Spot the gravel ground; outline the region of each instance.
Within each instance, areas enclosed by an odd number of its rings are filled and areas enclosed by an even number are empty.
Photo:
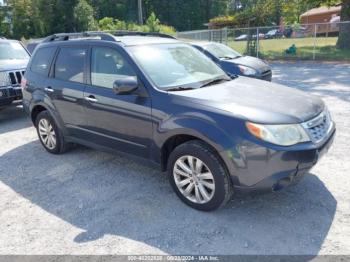
[[[320,96],[326,101],[337,124],[338,132],[334,145],[329,152],[300,184],[279,193],[256,196],[242,196],[231,201],[226,208],[210,213],[195,211],[180,202],[171,189],[165,176],[159,171],[134,162],[127,158],[103,153],[80,147],[64,155],[56,156],[46,153],[39,143],[34,128],[18,106],[0,111],[0,254],[228,254],[350,254],[350,184],[348,176],[350,169],[350,65],[302,63],[294,64],[275,63],[274,67],[274,81],[305,90]]]

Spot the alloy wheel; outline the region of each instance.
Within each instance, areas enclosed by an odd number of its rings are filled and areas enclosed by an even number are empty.
[[[197,157],[187,155],[183,156],[176,161],[174,166],[173,173],[175,183],[181,194],[189,200],[194,203],[203,204],[207,203],[213,198],[215,191],[215,182],[212,173],[205,163]]]
[[[46,119],[44,118],[40,120],[38,124],[38,130],[40,139],[47,148],[51,150],[55,149],[57,141],[56,138],[56,134],[54,130],[52,124]]]

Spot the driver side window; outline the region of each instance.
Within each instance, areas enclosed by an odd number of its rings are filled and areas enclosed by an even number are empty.
[[[129,63],[119,54],[119,52],[113,49],[105,47],[94,47],[92,50],[91,73],[91,79],[92,85],[97,86],[109,88],[113,88],[113,83],[118,79],[132,76],[136,76],[136,75]]]

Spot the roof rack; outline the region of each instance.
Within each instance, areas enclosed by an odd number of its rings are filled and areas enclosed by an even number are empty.
[[[0,39],[8,39],[5,37],[1,37],[0,35]]]
[[[85,38],[94,37],[100,37],[101,40],[116,42],[118,42],[117,41],[114,36],[108,33],[103,32],[99,32],[95,31],[97,32],[90,32],[70,33],[62,33],[56,34],[46,37],[43,41],[43,43],[47,42],[60,41],[67,41],[73,39]]]
[[[172,39],[176,39],[176,37],[166,34],[162,33],[150,32],[130,31],[124,30],[118,30],[116,31],[110,30],[108,31],[102,31],[105,33],[109,33],[113,35],[114,36],[120,36],[118,37],[125,36],[150,36],[167,38]],[[93,32],[91,33],[95,33],[97,32]]]

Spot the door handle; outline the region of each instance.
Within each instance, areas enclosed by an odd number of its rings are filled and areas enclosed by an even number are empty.
[[[88,96],[87,96],[84,98],[88,101],[94,103],[99,101],[92,95]]]
[[[53,93],[54,91],[52,87],[47,87],[46,86],[45,91],[49,93]]]

